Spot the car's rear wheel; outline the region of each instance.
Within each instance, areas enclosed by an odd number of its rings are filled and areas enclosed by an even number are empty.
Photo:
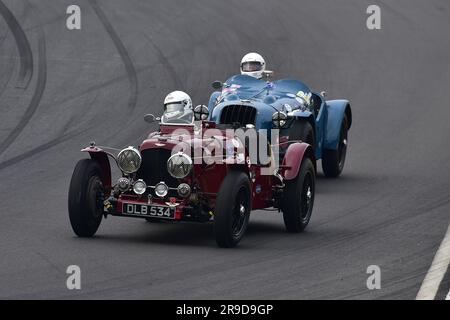
[[[296,178],[290,181],[286,181],[286,184],[283,199],[283,205],[282,209],[285,226],[288,232],[300,232],[304,230],[310,221],[314,203],[315,189],[315,170],[312,161],[308,158],[304,158]]]
[[[225,178],[221,186],[217,197],[214,216],[214,231],[217,244],[221,247],[235,247],[241,240],[246,230],[248,224],[251,207],[251,190],[249,178],[245,173],[238,171],[231,171]]]
[[[338,145],[338,150],[333,150],[325,149],[323,153],[322,160],[322,167],[325,177],[338,177],[342,172],[344,167],[346,156],[347,151],[348,135],[348,121],[345,115],[342,121],[340,132],[340,135]]]
[[[80,237],[92,237],[96,232],[101,222],[103,214],[104,191],[100,176],[101,169],[96,161],[91,159],[83,159],[78,162],[74,170],[70,184],[68,201],[69,217],[72,228],[76,235]]]

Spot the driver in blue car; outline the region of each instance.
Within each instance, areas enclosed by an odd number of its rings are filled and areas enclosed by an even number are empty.
[[[263,75],[263,73],[266,69],[266,64],[264,59],[261,55],[257,53],[252,52],[247,54],[242,58],[240,66],[241,74],[243,75],[247,75],[258,79],[262,79]]]
[[[266,63],[264,58],[260,54],[253,52],[247,54],[241,59],[240,70],[242,75],[247,75],[253,77],[257,79],[262,79],[266,70]],[[302,100],[302,104],[309,107],[311,102],[311,93],[306,93],[300,90],[297,94],[297,98]],[[268,81],[266,89],[273,89],[273,84]],[[232,88],[225,91],[229,91],[233,92],[235,88]]]

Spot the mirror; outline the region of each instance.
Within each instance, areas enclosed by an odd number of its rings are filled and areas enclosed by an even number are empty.
[[[325,91],[321,91],[320,95],[321,94],[324,98],[327,96],[327,92]]]
[[[150,123],[159,122],[161,120],[160,117],[156,117],[152,114],[147,114],[144,116],[144,120],[148,123]]]
[[[209,115],[209,110],[207,106],[205,105],[197,105],[194,109],[194,114],[195,120],[199,121],[203,121],[208,119]]]
[[[268,81],[269,79],[273,77],[274,73],[273,71],[269,70],[264,70],[263,73],[263,78]]]
[[[223,85],[224,84],[220,81],[215,81],[212,83],[212,87],[217,90],[218,90],[222,89]]]

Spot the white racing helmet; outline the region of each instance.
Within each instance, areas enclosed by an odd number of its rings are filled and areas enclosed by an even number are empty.
[[[256,53],[248,53],[242,58],[240,66],[241,74],[250,76],[254,77],[258,79],[261,79],[264,72],[266,68],[266,64],[264,59],[260,54]]]
[[[182,91],[173,91],[166,96],[164,100],[164,109],[163,122],[169,122],[167,121],[173,122],[177,120],[177,119],[181,120],[188,117],[192,112],[192,101],[189,95]]]

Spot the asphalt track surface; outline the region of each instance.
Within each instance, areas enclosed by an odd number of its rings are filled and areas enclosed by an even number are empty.
[[[94,1],[0,0],[0,298],[133,298],[316,299],[414,299],[449,224],[450,200],[450,6],[447,0],[361,1],[357,0],[261,1],[182,1],[100,0]],[[237,72],[240,59],[248,50],[262,53],[278,78],[291,77],[302,79],[317,91],[326,90],[329,98],[348,98],[352,103],[354,123],[349,136],[349,151],[343,175],[338,179],[325,179],[319,169],[315,207],[310,225],[304,234],[286,234],[280,214],[267,212],[253,212],[249,229],[239,248],[228,250],[216,248],[211,224],[150,224],[138,219],[109,218],[103,221],[95,239],[81,239],[74,236],[69,224],[67,210],[67,192],[73,168],[78,159],[86,157],[78,151],[94,139],[98,144],[121,148],[137,144],[154,128],[144,122],[142,117],[146,112],[161,113],[163,96],[176,88],[191,93],[195,104],[207,102],[213,80],[222,80]],[[82,30],[68,31],[65,26],[67,5],[77,3],[82,9]],[[80,265],[82,272],[82,290],[69,291],[66,287],[66,267],[73,264]],[[381,6],[382,30],[371,31],[366,28],[366,9],[370,3]],[[366,286],[368,265],[379,265],[382,273],[381,289],[369,291]],[[441,298],[450,288],[447,277],[439,292]]]

